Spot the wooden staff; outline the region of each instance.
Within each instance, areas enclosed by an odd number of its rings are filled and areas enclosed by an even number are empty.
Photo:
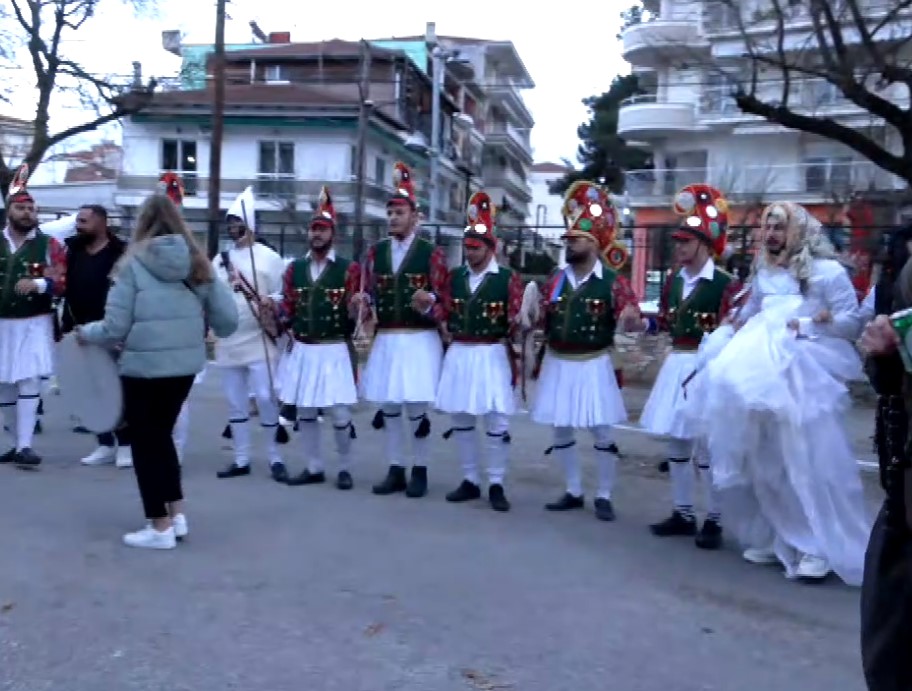
[[[253,237],[253,232],[250,228],[246,211],[245,201],[241,198],[241,208],[244,224],[247,232],[251,234],[251,241],[248,246],[253,277],[253,286],[258,302],[260,297],[253,245],[255,241]],[[261,334],[266,362],[270,393],[270,397],[274,402],[278,402],[275,390],[274,380],[270,355],[266,331],[261,322],[260,323]]]

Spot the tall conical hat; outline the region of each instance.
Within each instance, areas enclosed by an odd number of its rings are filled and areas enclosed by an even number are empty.
[[[336,215],[331,196],[327,187],[322,186],[320,193],[311,223],[312,227],[316,225],[327,225],[335,229],[336,219]]]
[[[496,248],[495,222],[496,208],[488,194],[483,191],[478,191],[470,197],[467,213],[468,224],[464,232],[464,244],[469,245],[484,244],[492,248]]]
[[[253,186],[248,186],[233,202],[226,213],[226,217],[232,216],[241,220],[248,229],[253,232],[256,232],[255,204],[256,202],[253,190]]]

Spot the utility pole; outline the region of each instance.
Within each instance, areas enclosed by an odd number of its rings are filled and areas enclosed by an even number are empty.
[[[432,50],[432,112],[431,141],[429,153],[430,157],[429,184],[430,182],[429,223],[436,223],[438,198],[437,187],[440,132],[440,107],[441,85],[444,61],[443,52],[440,47],[435,45]]]
[[[210,259],[214,258],[219,248],[220,225],[221,160],[223,137],[225,97],[225,42],[226,0],[216,0],[216,32],[212,66],[213,66],[213,93],[210,159],[208,185],[208,214],[209,218],[207,238],[207,249]]]
[[[360,45],[361,53],[360,59],[361,67],[359,86],[359,106],[358,136],[356,148],[356,176],[354,216],[353,255],[359,261],[363,258],[364,242],[364,222],[365,172],[367,137],[373,103],[369,100],[371,68],[372,59],[370,45],[366,40],[362,40]]]

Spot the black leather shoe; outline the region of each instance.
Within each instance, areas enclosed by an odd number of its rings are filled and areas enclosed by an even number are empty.
[[[398,466],[390,466],[387,474],[382,482],[373,486],[372,491],[375,495],[385,496],[400,492],[404,492],[407,486],[405,468]]]
[[[407,485],[406,492],[406,496],[410,498],[419,498],[425,496],[427,492],[427,468],[423,466],[412,466],[410,479]]]
[[[474,500],[481,497],[481,490],[479,486],[465,478],[457,488],[446,495],[446,501],[453,503],[460,503]]]
[[[692,517],[685,516],[678,511],[673,511],[672,515],[663,521],[651,525],[650,529],[653,534],[660,537],[683,536],[694,537],[697,532],[696,520]]]
[[[32,468],[41,464],[42,458],[29,448],[24,448],[16,453],[15,460],[15,464],[20,467]]]
[[[306,469],[299,474],[288,479],[286,483],[290,486],[300,486],[305,485],[320,484],[325,482],[325,476],[324,472],[313,473]]]
[[[698,533],[695,538],[695,543],[698,548],[709,550],[717,550],[721,548],[723,540],[723,531],[721,526],[717,520],[707,519]]]
[[[278,483],[287,484],[289,480],[289,474],[284,463],[280,462],[275,462],[270,465],[271,478]]]
[[[499,512],[508,512],[510,509],[510,504],[505,495],[503,486],[499,484],[493,484],[489,487],[488,494],[489,503],[492,509]]]
[[[0,464],[11,463],[15,463],[17,453],[14,447],[0,456]]]
[[[595,499],[594,503],[595,513],[596,517],[600,520],[609,522],[614,521],[616,517],[612,502],[606,498],[600,497]]]
[[[217,473],[217,478],[221,479],[225,479],[245,476],[249,476],[251,471],[249,465],[243,467],[233,463]]]
[[[338,474],[336,484],[337,489],[342,490],[351,490],[353,487],[353,478],[349,471],[342,470]]]
[[[567,492],[562,495],[557,501],[550,503],[545,506],[546,510],[558,512],[585,508],[584,507],[584,497],[582,496],[576,497]]]

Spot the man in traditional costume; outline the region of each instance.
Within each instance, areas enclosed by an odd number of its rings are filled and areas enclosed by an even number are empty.
[[[568,229],[565,234],[567,266],[554,274],[544,289],[542,307],[546,340],[532,415],[533,421],[554,427],[553,445],[545,454],[555,453],[563,464],[566,480],[566,491],[558,500],[545,506],[550,512],[584,508],[581,464],[575,437],[575,429],[589,429],[594,437],[598,475],[598,488],[594,504],[596,517],[607,522],[615,519],[612,497],[618,454],[612,435],[612,425],[628,420],[610,356],[616,327],[634,328],[641,318],[636,298],[615,281],[616,272],[627,259],[626,247],[616,242],[617,214],[607,191],[591,181],[577,181],[566,192],[562,212]]]
[[[757,564],[783,564],[787,577],[819,580],[834,570],[846,583],[861,584],[865,546],[871,529],[858,468],[845,433],[842,415],[850,403],[846,382],[863,378],[861,362],[852,342],[860,333],[861,321],[856,293],[848,275],[821,230],[821,224],[803,207],[790,203],[775,203],[763,210],[761,242],[748,299],[736,316],[737,332],[701,374],[700,393],[715,484],[723,493],[728,525],[746,548],[744,559]]]
[[[0,463],[14,463],[23,467],[33,467],[41,464],[41,459],[31,448],[36,425],[42,378],[53,374],[54,323],[52,298],[62,296],[65,289],[66,267],[66,253],[63,244],[39,231],[35,203],[27,188],[29,169],[24,163],[17,172],[10,186],[7,201],[7,225],[3,232],[4,240],[0,245],[0,269],[3,273],[0,294],[0,406],[3,410],[5,427],[13,436],[12,447],[0,457]]]
[[[356,374],[357,365],[352,338],[355,326],[352,301],[360,288],[360,268],[358,263],[337,256],[333,244],[336,222],[336,213],[328,190],[323,187],[309,230],[310,251],[306,256],[291,263],[285,271],[283,297],[279,310],[280,320],[294,339],[292,350],[283,365],[278,397],[285,403],[296,407],[300,437],[307,465],[301,473],[288,479],[288,484],[293,486],[325,483],[324,458],[321,447],[321,426],[318,420],[318,409],[326,410],[332,422],[339,465],[335,486],[341,490],[349,490],[354,486],[350,468],[352,442],[355,437],[351,408],[357,401]]]
[[[436,400],[443,350],[437,326],[446,313],[449,271],[443,249],[418,236],[418,206],[411,172],[404,163],[396,163],[394,170],[394,192],[387,204],[389,237],[378,242],[368,250],[363,272],[363,289],[355,302],[359,310],[369,307],[376,322],[376,334],[363,375],[363,393],[366,400],[381,405],[373,426],[385,430],[389,469],[385,479],[373,487],[374,494],[387,495],[404,491],[410,497],[423,497],[427,491],[427,449],[430,426],[427,407]],[[413,439],[410,450],[404,445],[403,407]],[[406,482],[406,468],[411,463],[411,476]]]
[[[715,330],[727,316],[737,284],[732,276],[718,267],[712,257],[722,257],[726,247],[728,224],[728,207],[722,192],[708,185],[695,183],[682,189],[674,200],[674,212],[682,217],[681,226],[672,234],[679,271],[669,272],[661,295],[658,316],[648,324],[650,330],[666,331],[671,338],[672,350],[665,360],[641,415],[640,424],[647,432],[667,439],[667,457],[671,479],[673,510],[669,518],[649,527],[656,536],[695,536],[696,546],[706,549],[718,549],[722,543],[721,512],[710,469],[710,461],[704,445],[697,442],[701,437],[697,369],[697,352],[704,335]],[[693,498],[695,473],[691,461],[696,461],[699,476],[703,484],[707,511],[706,519],[698,532]]]
[[[478,417],[484,416],[486,437],[485,450],[488,480],[488,500],[493,510],[505,512],[510,508],[503,486],[507,469],[509,417],[515,412],[513,388],[518,374],[510,340],[516,327],[524,289],[519,273],[499,264],[496,259],[495,208],[487,192],[475,192],[468,205],[468,225],[464,232],[466,265],[455,269],[450,274],[448,314],[444,329],[445,339],[450,342],[444,359],[435,408],[452,416],[453,427],[443,437],[455,435],[463,471],[463,480],[457,489],[447,494],[446,499],[451,502],[464,502],[480,498],[481,494],[478,460],[482,453],[476,426]]]
[[[227,282],[233,289],[240,319],[238,329],[230,337],[217,340],[215,346],[215,365],[221,368],[224,391],[229,405],[231,434],[234,450],[234,461],[216,475],[223,479],[250,475],[251,437],[249,393],[252,388],[256,392],[260,424],[267,434],[267,455],[273,479],[278,482],[287,482],[288,474],[275,437],[279,423],[279,407],[274,389],[273,374],[278,357],[275,341],[277,334],[267,334],[261,323],[260,312],[263,302],[269,295],[281,293],[285,265],[281,257],[261,243],[255,242],[255,202],[252,187],[248,187],[235,201],[229,209],[226,217],[229,235],[234,242],[233,248],[219,254],[213,261],[216,279]]]

